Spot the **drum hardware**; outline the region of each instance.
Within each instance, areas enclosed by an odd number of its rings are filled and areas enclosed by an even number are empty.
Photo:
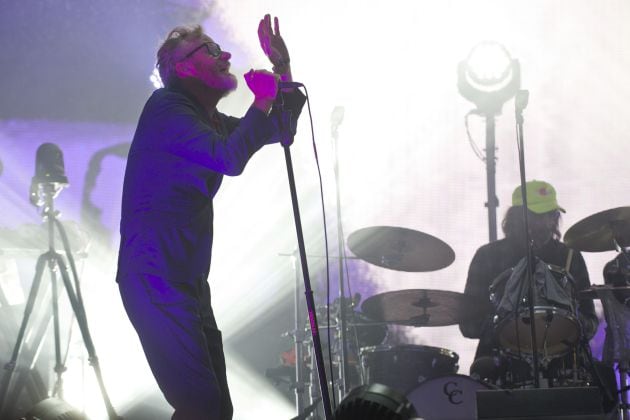
[[[430,235],[404,228],[378,226],[359,230],[348,237],[348,247],[358,256],[354,257],[339,256],[339,260],[358,258],[379,266],[401,271],[433,271],[450,265],[454,259],[454,252],[446,243]],[[380,344],[386,336],[389,320],[375,318],[365,311],[359,312],[354,311],[355,299],[349,299],[344,296],[343,271],[340,263],[340,296],[332,306],[336,323],[326,326],[319,326],[320,330],[336,331],[335,338],[338,344],[333,352],[328,355],[331,372],[336,363],[339,373],[338,380],[332,379],[328,385],[337,388],[341,399],[347,389],[352,372],[346,372],[351,366],[352,351],[358,356],[359,349]],[[296,403],[299,413],[304,412],[307,403],[305,388],[310,381],[311,389],[311,403],[317,395],[314,387],[319,384],[312,374],[312,368],[310,380],[306,378],[307,367],[303,366],[305,348],[305,337],[299,326],[305,323],[299,303],[299,291],[300,287],[298,269],[296,264],[296,329],[292,335],[295,342],[296,362]],[[450,325],[458,323],[456,319],[448,319],[445,308],[438,308],[443,304],[433,292],[425,295],[425,299],[415,302],[417,308],[421,305],[423,314],[413,321],[416,325],[429,326]],[[349,330],[354,333],[355,350],[346,342],[346,334]],[[460,298],[452,307],[462,303]],[[359,376],[363,375],[363,370],[359,368]],[[340,249],[344,248],[340,239]],[[346,313],[350,314],[347,320]]]
[[[630,275],[622,266],[615,267],[612,263],[616,261],[630,261],[630,255],[627,249],[630,245],[630,207],[626,206],[611,209],[599,212],[585,218],[573,225],[565,235],[565,242],[570,246],[581,251],[588,252],[619,251],[617,258],[606,265],[604,272],[606,286],[594,286],[580,293],[581,299],[597,299],[601,300],[607,325],[603,361],[612,365],[617,363],[619,404],[622,418],[626,420],[630,419],[630,410],[628,389],[630,362],[630,308],[626,305],[627,299],[630,294],[630,286],[628,282]]]
[[[579,293],[581,297],[601,300],[607,325],[602,361],[612,366],[616,365],[619,385],[617,390],[622,420],[630,420],[630,399],[628,395],[629,388],[630,362],[630,309],[625,304],[618,302],[617,293],[626,293],[630,290],[630,286],[616,286],[594,286]]]
[[[476,361],[471,367],[471,375],[480,379],[489,379],[490,383],[505,389],[514,389],[572,387],[589,386],[595,383],[608,394],[593,362],[588,341],[584,335],[577,309],[577,301],[593,295],[591,290],[575,293],[575,283],[568,273],[558,267],[547,266],[553,276],[546,279],[548,283],[552,278],[567,291],[567,295],[572,303],[571,307],[551,306],[542,306],[538,296],[534,296],[534,319],[537,325],[537,341],[541,357],[538,362],[538,381],[534,380],[532,348],[528,333],[531,318],[525,308],[529,303],[527,298],[518,299],[518,311],[512,311],[502,316],[495,315],[493,323],[497,340],[501,346],[498,355],[488,362],[482,360]],[[513,270],[508,270],[496,278],[490,288],[490,299],[496,308],[503,295],[506,282]]]
[[[376,226],[359,229],[348,236],[348,246],[353,253],[361,259],[374,265],[398,271],[413,272],[425,272],[438,270],[448,266],[455,260],[455,253],[449,245],[434,236],[407,228],[386,226]]]
[[[354,299],[343,299],[344,305],[340,305],[341,299],[336,299],[331,305],[331,324],[322,323],[318,327],[323,348],[331,348],[330,352],[325,351],[323,355],[326,369],[330,371],[340,371],[340,334],[341,324],[339,320],[341,306],[346,307],[346,312],[350,314],[346,326],[346,332],[352,331],[353,340],[348,344],[347,365],[344,371],[345,379],[352,386],[358,386],[363,382],[359,359],[359,351],[361,347],[380,344],[386,338],[388,322],[374,321],[362,313],[354,310],[357,299],[356,295]],[[307,321],[301,297],[302,286],[298,268],[299,260],[293,259],[296,277],[294,302],[295,306],[295,328],[282,334],[285,337],[292,337],[294,344],[292,353],[295,363],[289,367],[294,369],[294,381],[289,385],[295,390],[296,406],[298,414],[298,418],[314,411],[315,418],[325,418],[321,402],[319,378],[314,363],[312,344],[308,332]],[[331,375],[328,385],[330,392],[336,392],[340,387],[342,379],[341,375]],[[329,309],[325,306],[319,306],[315,309],[319,318],[325,317]],[[327,343],[327,330],[331,331],[331,342]]]

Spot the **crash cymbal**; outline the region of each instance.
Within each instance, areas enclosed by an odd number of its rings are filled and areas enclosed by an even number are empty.
[[[361,259],[378,266],[400,271],[413,272],[424,272],[438,270],[446,267],[454,261],[455,255],[451,247],[441,240],[431,235],[410,229],[399,227],[379,226],[360,229],[350,234],[348,238],[348,245],[351,251]]]
[[[589,252],[600,252],[604,251],[615,250],[615,241],[622,247],[630,246],[630,207],[619,207],[594,214],[574,224],[566,233],[564,239],[565,243],[570,247],[580,251]]]
[[[458,324],[463,320],[477,317],[483,314],[488,306],[469,296],[461,293],[443,290],[421,289],[409,289],[382,293],[371,297],[365,300],[362,305],[362,312],[374,320],[409,326],[444,326]]]

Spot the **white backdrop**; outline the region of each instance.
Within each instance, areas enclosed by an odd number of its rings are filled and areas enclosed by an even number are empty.
[[[485,167],[468,146],[463,116],[474,107],[457,93],[457,65],[480,40],[500,41],[522,65],[522,87],[530,92],[530,102],[524,114],[527,179],[544,179],[556,187],[560,204],[568,210],[563,220],[563,232],[582,218],[613,207],[629,205],[630,107],[630,3],[620,0],[600,2],[568,0],[496,1],[477,0],[372,2],[355,0],[306,2],[292,1],[211,1],[210,16],[203,23],[205,30],[232,55],[232,70],[240,76],[250,68],[269,67],[257,44],[257,21],[267,12],[280,17],[281,29],[291,53],[294,78],[308,86],[321,168],[331,253],[336,251],[336,212],[330,113],[338,105],[346,111],[338,133],[342,222],[346,235],[363,227],[379,225],[400,226],[432,234],[448,243],[457,254],[454,264],[433,273],[402,273],[353,261],[350,286],[365,297],[383,291],[422,287],[463,292],[468,265],[476,248],[488,241]],[[268,412],[267,418],[290,418],[293,409],[230,354],[230,337],[265,313],[278,302],[292,299],[294,277],[289,261],[277,254],[294,251],[295,237],[282,150],[277,145],[259,151],[241,177],[226,180],[215,201],[216,232],[211,279],[215,311],[226,338],[237,420]],[[124,405],[132,395],[157,393],[133,333],[123,313],[113,282],[123,160],[114,157],[103,160],[103,173],[92,197],[105,209],[101,221],[115,233],[107,250],[90,258],[85,267],[86,277],[103,279],[87,284],[84,292],[103,365],[110,378],[126,376],[125,384],[110,390],[115,404]],[[41,141],[54,141],[64,149],[69,177],[77,182],[59,198],[68,218],[78,218],[83,178],[89,153],[108,145],[131,140],[133,126],[64,122],[3,120],[0,130],[5,171],[0,183],[5,211],[1,223],[8,228],[37,221],[37,214],[22,199],[30,181],[34,151]],[[323,251],[321,208],[307,110],[302,115],[293,153],[308,253],[319,256]],[[498,225],[519,180],[512,100],[496,120]],[[460,373],[467,374],[477,341],[462,338],[457,326],[403,330],[407,342],[447,348],[460,354]],[[241,81],[239,90],[224,101],[222,111],[241,115],[252,99]],[[602,267],[615,253],[585,254],[593,284],[602,284]],[[323,302],[322,267],[317,259],[310,259],[319,302]],[[481,148],[485,144],[483,120],[471,117],[472,136]],[[98,395],[89,405],[94,418],[102,415]],[[331,268],[332,284],[337,283],[335,264]]]

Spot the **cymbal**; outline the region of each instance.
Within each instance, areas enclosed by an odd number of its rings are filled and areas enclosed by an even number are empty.
[[[600,299],[597,291],[609,291],[614,292],[625,296],[630,295],[630,286],[623,286],[601,285],[596,285],[578,292],[579,299]]]
[[[348,248],[361,259],[378,266],[399,271],[412,272],[422,272],[433,271],[447,267],[454,261],[455,254],[451,247],[440,239],[425,233],[401,227],[378,226],[360,229],[350,234],[348,238]]]
[[[444,326],[457,324],[464,320],[473,318],[482,315],[487,306],[473,297],[456,292],[442,290],[424,289],[408,289],[377,294],[365,300],[362,305],[362,312],[374,320],[409,326]]]
[[[592,215],[574,224],[566,233],[564,239],[565,243],[570,247],[580,251],[589,252],[599,252],[612,250],[616,250],[615,241],[622,247],[630,246],[630,207],[619,207],[600,212]]]

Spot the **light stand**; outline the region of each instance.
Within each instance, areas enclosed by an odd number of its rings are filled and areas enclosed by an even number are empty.
[[[487,41],[479,44],[472,49],[466,60],[459,63],[458,70],[458,89],[461,95],[477,105],[477,113],[485,117],[486,162],[486,179],[488,200],[485,205],[488,210],[489,239],[491,243],[497,240],[497,221],[496,210],[499,204],[496,194],[495,117],[501,113],[502,105],[514,95],[520,86],[520,66],[517,60],[512,60],[504,46]],[[476,67],[488,66],[488,61],[497,61],[496,54],[506,64],[500,73],[494,74],[486,68],[477,69]]]
[[[283,109],[281,117],[282,131],[282,137],[281,141],[284,151],[285,158],[295,224],[297,237],[298,247],[304,283],[304,289],[309,317],[311,333],[313,342],[313,350],[316,357],[316,362],[323,406],[326,420],[332,420],[332,412],[326,376],[323,356],[320,339],[315,306],[308,269],[305,246],[300,213],[290,149],[293,139],[291,115],[291,111]],[[283,100],[281,92],[281,100]]]
[[[519,164],[523,202],[524,225],[527,254],[527,289],[533,362],[533,369],[535,388],[539,387],[539,373],[534,306],[533,283],[534,263],[528,224],[523,135],[523,120],[522,111],[527,105],[528,91],[520,91],[520,66],[518,61],[511,58],[505,47],[493,42],[485,41],[473,47],[466,60],[461,62],[458,67],[458,87],[460,94],[477,105],[477,113],[486,116],[486,167],[488,199],[486,205],[488,209],[489,237],[490,242],[497,241],[497,232],[496,209],[498,205],[496,193],[495,120],[495,116],[501,113],[502,105],[516,94],[515,108],[517,127],[517,140],[519,152]],[[489,67],[497,63],[504,64],[498,69]]]
[[[105,388],[98,360],[87,323],[87,318],[80,291],[78,277],[72,261],[70,250],[66,245],[65,251],[73,269],[76,288],[72,284],[69,277],[66,264],[62,256],[55,251],[54,236],[54,228],[57,226],[63,239],[67,239],[61,224],[57,219],[58,213],[54,208],[54,199],[67,184],[67,180],[63,174],[63,163],[60,151],[56,145],[44,144],[38,149],[37,160],[37,172],[31,187],[31,203],[42,207],[42,212],[48,228],[48,251],[39,256],[36,265],[35,275],[27,300],[22,321],[12,355],[11,359],[5,366],[6,371],[0,389],[0,418],[5,418],[13,407],[13,402],[6,399],[7,393],[11,384],[11,379],[19,357],[29,319],[32,313],[40,286],[44,269],[47,265],[50,276],[52,289],[52,305],[54,329],[56,364],[54,369],[57,376],[53,392],[63,398],[63,385],[62,374],[66,370],[61,358],[57,280],[57,271],[60,275],[82,335],[83,341],[88,353],[90,363],[94,369],[107,412],[110,419],[121,419],[116,413],[112,405]],[[58,155],[51,158],[52,153]]]

